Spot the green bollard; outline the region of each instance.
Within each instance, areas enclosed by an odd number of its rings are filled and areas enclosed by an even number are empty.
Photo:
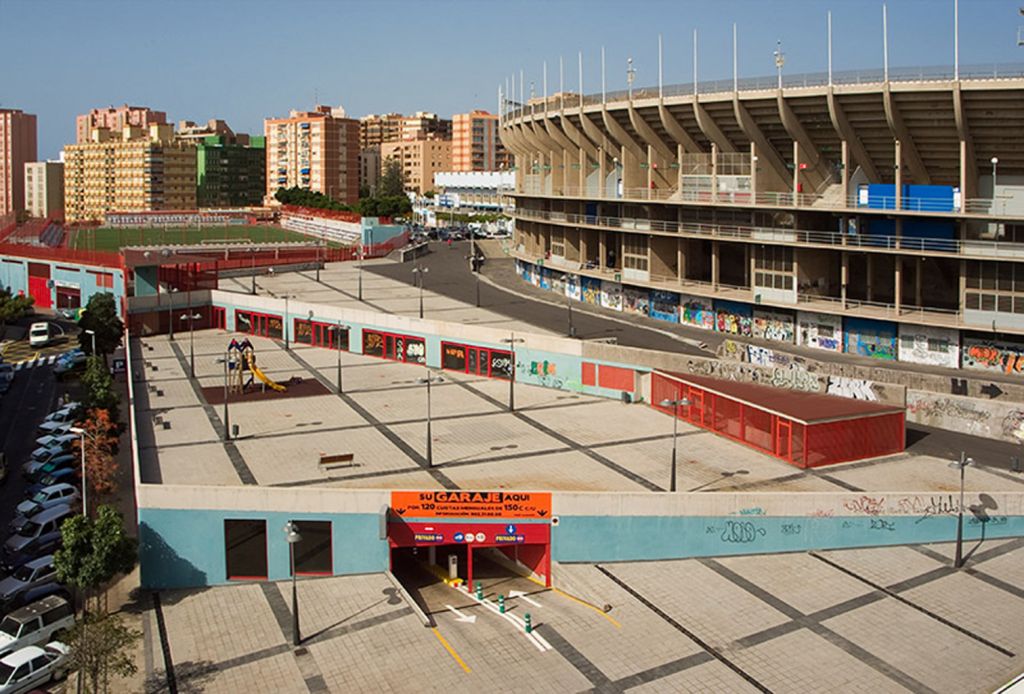
[[[482,583],[478,581],[476,584],[476,596],[478,600],[483,600],[483,594]]]
[[[504,595],[499,594],[498,599],[499,612],[503,614],[506,610],[505,605],[505,599]]]
[[[528,634],[532,632],[532,628],[531,617],[529,613],[524,614],[525,632]]]

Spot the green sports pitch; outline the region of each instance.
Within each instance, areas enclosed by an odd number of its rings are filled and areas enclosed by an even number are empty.
[[[70,231],[68,243],[70,247],[77,250],[115,251],[128,246],[182,245],[211,244],[220,241],[233,243],[312,242],[311,237],[275,226],[265,225],[247,225],[242,226],[177,227],[129,228],[105,228],[74,230]]]

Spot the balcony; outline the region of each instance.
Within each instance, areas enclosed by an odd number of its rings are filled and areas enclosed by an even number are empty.
[[[1006,260],[1011,259],[1024,259],[1024,243],[989,241],[978,239],[964,240],[852,234],[767,227],[709,224],[685,222],[681,223],[647,219],[610,217],[532,210],[517,208],[513,213],[514,217],[525,220],[547,221],[563,225],[618,231],[627,230],[673,235],[689,238],[704,238],[732,241],[880,252],[908,251],[917,254]]]

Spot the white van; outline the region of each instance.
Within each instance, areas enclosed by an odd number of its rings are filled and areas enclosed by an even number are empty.
[[[31,324],[29,332],[29,342],[31,347],[39,347],[47,345],[50,341],[51,337],[51,330],[49,322],[38,322]]]

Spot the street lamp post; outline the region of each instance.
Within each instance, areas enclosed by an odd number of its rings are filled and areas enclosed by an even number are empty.
[[[301,638],[299,628],[299,616],[298,612],[296,578],[295,563],[295,546],[302,538],[298,530],[297,524],[293,521],[289,521],[284,525],[284,530],[289,547],[289,553],[292,582],[292,616],[293,644],[296,648],[301,644]]]
[[[249,249],[251,253],[251,287],[250,291],[251,295],[256,295],[256,265],[255,261],[256,247],[254,246]]]
[[[963,563],[962,545],[963,539],[964,494],[965,492],[965,472],[966,468],[974,463],[973,458],[967,457],[962,450],[959,461],[949,462],[949,467],[959,470],[960,476],[960,494],[958,510],[958,520],[954,566],[957,570],[962,567]]]
[[[566,301],[568,321],[568,337],[572,338],[576,338],[576,330],[573,322],[572,303],[571,297],[567,293],[566,297]]]
[[[418,379],[418,383],[426,385],[427,405],[426,451],[426,460],[428,468],[433,467],[432,448],[432,426],[431,403],[431,383],[440,383],[445,382],[443,378],[439,376],[435,377],[431,375],[428,368],[428,376]]]
[[[284,341],[284,347],[286,351],[290,349],[289,334],[289,301],[292,295],[286,294],[283,297],[285,302],[284,315],[282,329]]]
[[[191,311],[191,306],[189,306],[189,313],[180,315],[179,320],[189,320],[190,356],[190,374],[191,378],[195,379],[195,363],[194,340],[194,320],[202,317],[200,314]]]
[[[992,197],[992,212],[995,213],[997,189],[997,168],[999,161],[998,157],[993,156],[990,161],[992,165],[992,184],[993,188]]]
[[[229,406],[229,382],[230,360],[230,347],[225,351],[224,362],[224,440],[228,442],[231,438],[230,429]]]
[[[677,486],[677,451],[678,433],[679,407],[687,407],[691,404],[689,400],[685,398],[668,399],[662,400],[659,404],[663,407],[673,407],[673,442],[671,464],[670,484],[669,491],[675,493]]]
[[[168,296],[169,304],[168,308],[169,328],[169,340],[174,342],[173,315],[173,297],[177,289],[168,285]]]
[[[96,334],[94,330],[89,329],[85,329],[84,332],[91,336],[91,354],[96,356]]]
[[[71,427],[69,431],[78,435],[80,439],[81,459],[81,476],[83,508],[83,515],[88,517],[87,494],[86,463],[86,454],[85,450],[86,438],[85,440],[86,432],[83,428],[75,427]]]
[[[523,338],[515,338],[513,331],[508,338],[503,339],[500,341],[510,345],[511,357],[510,355],[511,362],[509,376],[509,412],[515,412],[514,390],[515,376],[515,344],[526,342]]]
[[[423,296],[424,284],[424,273],[428,273],[430,269],[418,264],[413,270],[414,277],[417,281],[419,288],[419,318],[423,320],[424,314]]]

